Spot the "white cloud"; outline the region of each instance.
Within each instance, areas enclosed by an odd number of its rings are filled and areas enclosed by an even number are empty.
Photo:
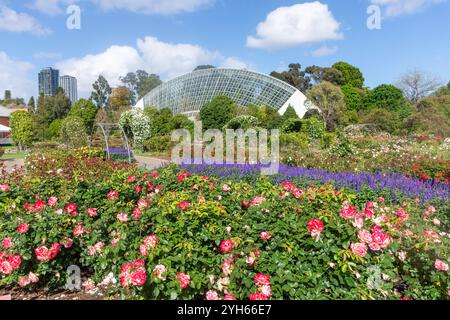
[[[45,13],[49,15],[55,15],[60,14],[65,12],[62,7],[63,5],[67,6],[71,4],[75,3],[79,0],[34,0],[34,2],[28,7],[30,7],[43,13]]]
[[[220,66],[221,68],[240,69],[249,69],[249,68],[248,64],[243,61],[240,60],[240,59],[232,57],[225,59]]]
[[[0,5],[0,30],[5,30],[5,31],[21,33],[25,32],[29,32],[35,35],[42,36],[48,35],[52,30],[43,27],[36,19],[29,15],[25,13],[19,13],[9,7]]]
[[[93,82],[97,79],[100,74],[106,77],[111,86],[116,86],[120,85],[119,78],[129,72],[133,72],[139,69],[143,69],[149,72],[158,74],[164,79],[170,79],[183,74],[191,72],[199,65],[210,64],[224,66],[244,67],[247,65],[236,58],[227,58],[217,51],[210,51],[198,45],[162,42],[153,37],[146,37],[143,39],[138,39],[136,47],[126,46],[112,46],[102,53],[87,55],[81,58],[75,58],[62,61],[56,64],[56,67],[60,69],[61,73],[71,75],[77,77],[80,95],[86,97],[90,94]]]
[[[338,51],[338,47],[337,46],[329,47],[326,45],[324,45],[317,49],[313,51],[312,50],[312,55],[316,57],[320,57],[333,55],[334,54]]]
[[[371,0],[371,3],[382,7],[384,11],[384,15],[391,17],[416,13],[431,5],[442,3],[447,0]]]
[[[298,4],[288,7],[281,7],[269,13],[265,21],[260,23],[257,27],[257,35],[247,37],[247,46],[255,48],[275,48],[290,47],[307,43],[311,43],[320,42],[328,40],[338,40],[343,38],[343,34],[340,29],[340,24],[336,20],[326,4],[325,5],[317,1],[313,2]]]
[[[0,92],[4,92],[6,90],[12,90],[13,97],[20,97],[27,98],[32,95],[32,93],[37,91],[37,83],[30,80],[30,72],[34,70],[34,66],[27,62],[22,61],[14,60],[8,56],[4,51],[0,51]]]

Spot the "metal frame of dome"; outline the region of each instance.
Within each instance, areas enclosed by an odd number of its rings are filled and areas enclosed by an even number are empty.
[[[224,95],[232,98],[235,103],[244,106],[252,104],[269,106],[283,114],[289,106],[293,107],[301,119],[309,109],[314,108],[306,104],[307,99],[304,94],[294,87],[274,77],[260,73],[243,69],[210,68],[196,71],[173,79],[162,84],[148,93],[135,106],[142,109],[148,105],[160,109],[168,107],[176,114],[180,113],[192,117],[199,113],[202,107],[218,96]]]

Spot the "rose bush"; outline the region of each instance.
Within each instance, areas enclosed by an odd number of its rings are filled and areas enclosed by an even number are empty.
[[[399,204],[391,203],[374,192],[364,194],[348,189],[337,190],[331,184],[302,186],[293,181],[273,182],[263,177],[240,181],[197,174],[175,167],[149,172],[130,166],[101,160],[103,173],[90,166],[101,164],[94,158],[78,158],[76,165],[71,157],[58,159],[52,173],[45,169],[3,175],[0,182],[0,286],[5,288],[17,286],[28,288],[45,287],[57,288],[65,285],[68,266],[78,265],[88,277],[84,287],[90,290],[97,288],[116,298],[147,299],[370,299],[449,299],[449,204],[436,206],[411,199]],[[34,168],[46,168],[53,159],[44,157],[33,162]],[[53,172],[58,167],[64,169],[62,174]]]

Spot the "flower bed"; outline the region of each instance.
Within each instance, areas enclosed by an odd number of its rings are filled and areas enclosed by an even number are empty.
[[[375,193],[363,194],[349,190],[339,190],[331,184],[320,186],[291,180],[273,181],[254,175],[249,181],[239,181],[228,176],[216,177],[204,173],[198,174],[174,167],[148,173],[132,166],[121,166],[105,161],[109,172],[90,179],[79,179],[81,173],[78,168],[89,168],[91,160],[80,158],[76,167],[69,175],[50,174],[43,170],[3,177],[0,183],[0,286],[4,288],[21,286],[25,290],[42,287],[59,288],[65,284],[69,265],[78,265],[89,277],[83,281],[83,289],[123,298],[176,299],[449,299],[449,229],[448,203],[435,207],[409,199],[398,205],[388,199],[378,198]],[[37,168],[53,159],[40,159],[33,163]],[[58,160],[63,168],[73,168],[73,161],[68,158],[69,166]]]

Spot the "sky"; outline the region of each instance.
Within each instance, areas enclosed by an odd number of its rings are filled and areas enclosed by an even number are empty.
[[[50,66],[60,69],[61,75],[67,74],[77,77],[80,97],[89,98],[92,84],[100,74],[104,75],[113,87],[120,85],[119,78],[127,73],[139,69],[158,74],[165,80],[190,72],[198,65],[211,64],[218,67],[245,68],[263,73],[286,70],[289,63],[299,63],[305,68],[310,65],[329,66],[338,61],[346,61],[359,67],[366,77],[366,86],[373,87],[383,83],[396,83],[404,72],[417,68],[438,77],[444,83],[450,81],[450,0],[331,0],[309,1],[274,0],[17,0],[0,0],[0,98],[5,89],[12,90],[14,96],[27,98],[38,95],[37,75],[41,68]],[[368,22],[377,22],[378,12],[381,19],[379,28],[368,27]],[[79,19],[73,13],[80,9]],[[80,20],[80,28],[72,28]]]

